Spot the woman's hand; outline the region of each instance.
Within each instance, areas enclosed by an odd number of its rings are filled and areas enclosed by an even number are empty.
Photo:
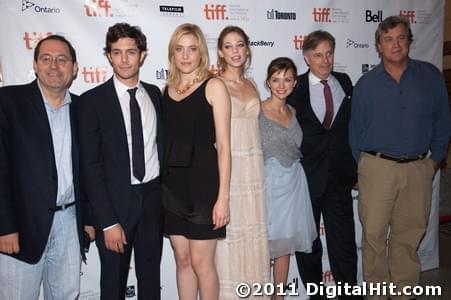
[[[212,216],[212,220],[214,225],[214,230],[218,229],[226,225],[230,222],[230,216],[229,201],[226,199],[218,199],[215,204],[213,210]]]

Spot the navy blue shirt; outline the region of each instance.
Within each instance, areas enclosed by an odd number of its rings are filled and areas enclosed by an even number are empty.
[[[409,59],[407,67],[401,76],[400,83],[396,82],[384,68],[382,63],[360,78],[353,91],[352,106],[350,125],[350,142],[354,157],[357,162],[361,151],[374,151],[395,157],[400,157],[404,156],[415,157],[430,150],[432,154],[431,158],[436,161],[440,161],[445,157],[450,135],[450,118],[446,87],[442,74],[434,65],[419,60]]]

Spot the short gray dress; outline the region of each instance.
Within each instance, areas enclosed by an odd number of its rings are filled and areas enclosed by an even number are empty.
[[[296,251],[305,252],[311,252],[312,244],[317,235],[306,177],[300,161],[301,155],[300,147],[302,140],[302,131],[295,117],[294,109],[290,106],[293,116],[287,128],[267,118],[262,112],[259,117],[259,122],[265,163],[268,231],[269,249],[271,258],[292,254]]]

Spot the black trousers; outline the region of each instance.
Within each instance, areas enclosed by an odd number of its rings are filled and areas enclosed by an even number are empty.
[[[99,252],[101,267],[101,274],[100,283],[102,300],[125,299],[126,295],[132,295],[137,292],[139,300],[161,300],[160,283],[160,266],[162,247],[161,210],[161,196],[159,179],[158,178],[146,183],[132,186],[132,197],[127,220],[121,225],[125,232],[127,243],[124,247],[125,252],[121,254],[106,249],[104,239],[103,231],[97,231],[96,242]],[[130,264],[132,249],[134,250],[135,266],[138,288],[136,292],[136,287],[127,287],[127,281]]]
[[[327,249],[332,274],[335,282],[347,283],[355,285],[357,281],[357,251],[356,247],[353,210],[351,190],[345,192],[338,190],[332,186],[329,186],[321,197],[311,197],[313,212],[318,232],[319,233],[320,218],[322,213],[326,233]],[[323,253],[321,241],[319,235],[313,244],[311,253],[296,252],[296,259],[300,275],[305,287],[309,282],[319,284],[323,281],[322,262]],[[338,299],[361,299],[361,297],[347,297],[343,296]],[[313,296],[309,299],[326,299],[326,296]]]

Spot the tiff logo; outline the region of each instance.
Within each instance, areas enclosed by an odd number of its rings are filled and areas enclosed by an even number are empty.
[[[86,4],[84,5],[85,9],[85,12],[86,16],[91,17],[101,17],[99,16],[111,17],[112,15],[110,9],[111,9],[111,5],[110,0],[90,0],[86,0]],[[90,1],[92,1],[93,2],[89,4]]]
[[[53,34],[52,32],[48,32],[44,33],[40,32],[36,32],[28,33],[30,32],[25,32],[23,38],[23,39],[25,42],[25,47],[30,50],[34,49],[37,44],[40,40],[45,38]]]
[[[382,14],[382,10],[378,10],[375,14],[370,10],[366,10],[365,13],[365,22],[382,22],[383,18]]]
[[[205,18],[208,20],[228,20],[228,18],[225,13],[226,13],[226,5],[218,5],[210,4],[212,5],[205,4],[204,8]]]
[[[331,17],[330,19],[331,13],[331,9],[329,8],[313,8],[313,12],[312,13],[314,22],[331,22]]]
[[[414,11],[408,10],[410,11],[405,10],[401,10],[399,16],[404,18],[408,20],[410,24],[415,23],[416,23],[416,12]]]
[[[302,50],[304,39],[305,36],[299,35],[295,35],[293,40],[294,46],[295,49],[298,50]]]
[[[108,77],[108,67],[83,67],[81,74],[82,74],[83,80],[84,82],[89,84],[96,83],[102,83],[106,81]]]
[[[334,280],[333,275],[331,271],[326,271],[324,272],[323,273],[323,280],[321,280],[325,283],[330,282]]]

